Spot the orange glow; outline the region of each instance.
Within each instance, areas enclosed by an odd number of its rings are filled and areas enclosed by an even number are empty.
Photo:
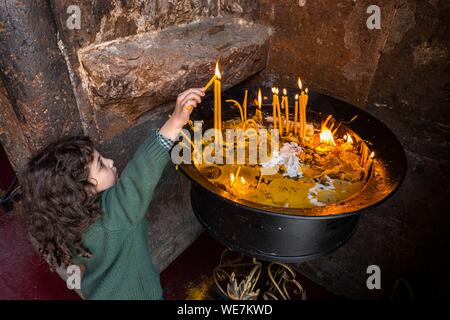
[[[215,70],[215,74],[218,79],[221,79],[221,73],[220,73],[218,61],[217,61]]]
[[[329,145],[331,145],[335,146],[335,144],[332,132],[324,125],[322,127],[322,131],[320,134],[320,142]]]
[[[235,177],[233,173],[231,173],[230,176],[230,186],[233,187],[235,179]]]
[[[351,137],[349,133],[347,136],[347,142],[351,144],[353,143],[353,139]]]

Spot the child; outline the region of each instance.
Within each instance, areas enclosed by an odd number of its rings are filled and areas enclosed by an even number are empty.
[[[61,265],[66,267],[72,264],[79,264],[85,266],[80,289],[85,299],[163,299],[159,276],[154,267],[149,252],[147,240],[147,222],[145,215],[155,188],[170,157],[169,150],[183,127],[188,121],[193,108],[197,106],[204,94],[201,89],[189,89],[178,96],[175,109],[171,117],[159,130],[144,141],[126,167],[118,181],[114,161],[103,157],[94,147],[88,137],[69,137],[48,146],[30,161],[24,173],[22,182],[29,223],[30,232],[39,243],[41,252],[53,269]]]

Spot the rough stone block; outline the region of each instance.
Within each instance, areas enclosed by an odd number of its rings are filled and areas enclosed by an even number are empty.
[[[268,48],[269,28],[242,20],[236,19],[215,18],[180,26],[171,27],[162,31],[141,34],[87,47],[79,51],[80,69],[95,107],[104,108],[120,114],[131,121],[157,106],[175,99],[181,90],[191,87],[202,87],[214,73],[215,61],[219,59],[222,72],[222,86],[224,90],[240,82],[266,67]]]

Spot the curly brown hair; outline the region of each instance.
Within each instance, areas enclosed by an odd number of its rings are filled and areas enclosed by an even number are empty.
[[[23,198],[27,217],[30,234],[38,241],[40,253],[45,257],[52,270],[61,265],[65,267],[73,263],[73,256],[89,257],[91,253],[82,244],[82,235],[101,215],[101,209],[95,190],[95,185],[89,181],[89,163],[93,160],[94,148],[93,142],[86,136],[66,137],[49,145],[31,159],[23,173],[21,181]]]

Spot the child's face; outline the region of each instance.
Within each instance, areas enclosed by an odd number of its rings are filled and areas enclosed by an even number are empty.
[[[114,161],[110,159],[105,158],[95,149],[93,161],[89,165],[90,176],[89,177],[96,186],[96,193],[101,192],[111,187],[116,184],[117,178],[117,170],[114,166]]]

